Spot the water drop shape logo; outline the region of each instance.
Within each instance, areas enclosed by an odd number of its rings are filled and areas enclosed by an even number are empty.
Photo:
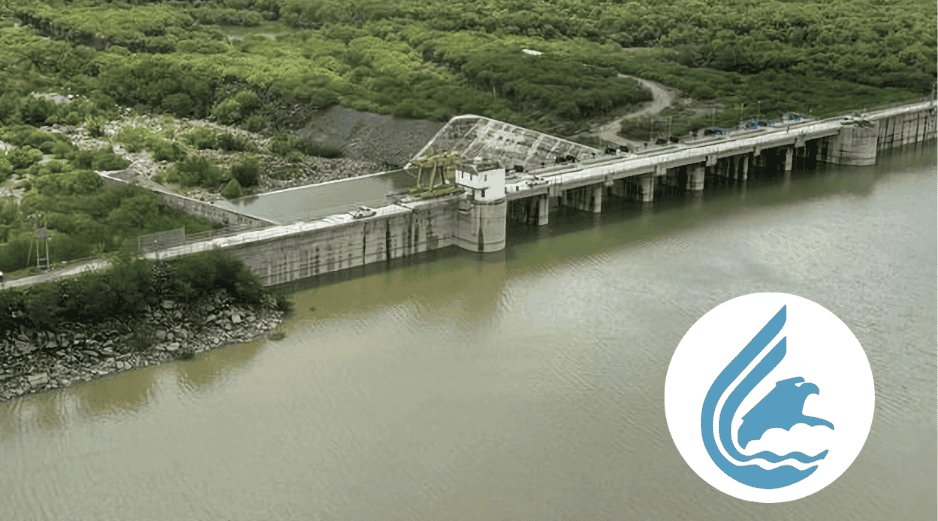
[[[875,402],[872,374],[865,353],[850,329],[827,309],[805,298],[779,293],[757,293],[730,300],[707,313],[685,335],[672,358],[665,387],[665,405],[669,428],[679,452],[698,475],[721,491],[741,499],[769,503],[794,500],[817,492],[838,478],[858,455],[869,433]]]

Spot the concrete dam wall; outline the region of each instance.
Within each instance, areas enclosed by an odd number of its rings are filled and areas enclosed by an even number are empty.
[[[876,151],[936,139],[936,111],[934,101],[853,117],[786,125],[718,140],[668,147],[646,154],[605,157],[523,173],[512,172],[493,162],[467,162],[457,167],[455,183],[463,188],[463,192],[430,199],[409,199],[374,210],[371,215],[336,214],[322,219],[262,229],[187,245],[159,252],[162,259],[220,248],[246,264],[268,287],[342,270],[389,261],[452,246],[475,252],[495,252],[504,249],[508,219],[533,226],[546,225],[553,210],[562,205],[588,212],[601,212],[603,198],[624,197],[648,203],[663,191],[696,192],[715,180],[741,182],[757,172],[789,172],[795,164],[822,162],[861,166],[876,164]]]

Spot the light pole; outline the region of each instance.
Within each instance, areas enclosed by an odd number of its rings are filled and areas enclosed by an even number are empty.
[[[757,103],[757,119],[761,119],[761,100],[758,100]]]

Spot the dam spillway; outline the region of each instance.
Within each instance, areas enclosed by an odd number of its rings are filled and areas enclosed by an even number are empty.
[[[878,151],[931,140],[936,138],[936,102],[929,101],[853,116],[784,124],[657,148],[634,154],[599,155],[573,163],[510,173],[501,165],[465,165],[457,169],[456,184],[464,189],[459,193],[428,199],[405,198],[374,209],[373,215],[358,218],[346,212],[185,245],[159,252],[159,258],[164,259],[220,248],[246,264],[269,287],[341,270],[395,260],[451,246],[482,253],[504,250],[508,220],[533,225],[547,225],[551,212],[561,205],[593,213],[601,212],[604,196],[628,197],[648,204],[664,191],[700,192],[709,179],[744,181],[754,172],[769,169],[786,172],[799,162],[822,162],[863,167],[875,164]]]

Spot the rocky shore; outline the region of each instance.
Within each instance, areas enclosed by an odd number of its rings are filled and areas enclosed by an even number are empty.
[[[235,343],[242,343],[270,334],[282,321],[284,313],[277,309],[276,302],[271,296],[260,306],[247,306],[233,303],[223,290],[187,308],[166,299],[154,309],[148,309],[135,324],[114,320],[91,326],[64,323],[53,332],[32,331],[24,329],[9,332],[0,339],[0,402],[20,396],[73,385],[119,372],[185,358],[197,353]]]

